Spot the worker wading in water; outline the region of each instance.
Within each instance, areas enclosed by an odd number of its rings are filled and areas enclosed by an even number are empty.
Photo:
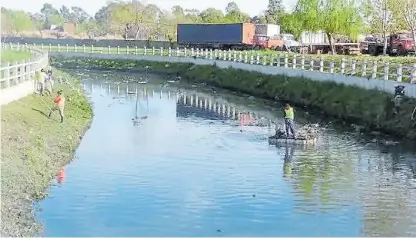
[[[65,98],[61,90],[60,89],[57,93],[57,96],[54,101],[56,104],[57,105],[53,108],[51,110],[48,116],[50,118],[53,112],[57,110],[59,110],[60,115],[61,119],[61,123],[63,122],[64,118],[64,112],[65,102]]]
[[[295,138],[295,130],[294,115],[294,111],[292,107],[288,104],[286,104],[284,108],[284,113],[285,129],[287,138]]]

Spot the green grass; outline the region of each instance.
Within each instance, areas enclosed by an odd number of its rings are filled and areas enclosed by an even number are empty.
[[[358,87],[337,84],[332,82],[317,82],[306,78],[296,77],[289,77],[281,75],[264,75],[260,73],[233,69],[222,69],[212,66],[194,65],[190,63],[173,63],[146,61],[105,60],[86,58],[69,59],[61,58],[52,58],[52,63],[64,66],[79,66],[89,68],[116,69],[144,69],[145,66],[149,66],[153,72],[176,75],[177,72],[191,83],[204,83],[223,88],[256,96],[261,98],[283,102],[289,101],[295,105],[317,111],[329,117],[362,125],[366,128],[385,132],[403,138],[416,139],[416,121],[410,119],[411,115],[416,104],[416,100],[409,98],[402,104],[400,113],[397,117],[392,114],[392,95],[376,90],[368,90]]]
[[[31,58],[32,56],[32,54],[30,52],[26,51],[21,51],[6,49],[2,49],[0,52],[1,64],[3,64],[7,62],[13,63],[16,62],[20,62],[23,60],[27,60]]]
[[[2,107],[1,139],[2,147],[1,153],[2,161],[2,171],[1,175],[2,185],[1,211],[2,215],[2,234],[6,236],[31,236],[36,235],[39,229],[34,220],[31,210],[31,201],[45,197],[44,191],[59,169],[73,159],[74,152],[92,116],[92,111],[87,99],[82,91],[78,80],[71,78],[70,84],[56,84],[55,90],[62,89],[67,99],[65,111],[66,120],[63,124],[59,122],[59,114],[55,113],[51,119],[46,117],[50,107],[54,106],[53,99],[55,95],[47,96],[31,95]],[[55,70],[57,77],[61,76],[69,78],[68,74]]]
[[[236,51],[236,55],[232,52],[226,52],[226,60],[239,61],[245,62],[245,55],[247,55],[247,63],[253,62],[255,64],[285,66],[285,62],[284,58],[288,56],[287,67],[291,68],[302,69],[301,62],[303,56],[304,60],[304,70],[308,70],[321,71],[321,66],[320,61],[323,60],[323,72],[329,73],[332,61],[334,65],[333,73],[357,76],[362,76],[366,78],[373,78],[384,79],[385,72],[384,67],[387,62],[389,66],[387,75],[390,80],[397,80],[398,68],[402,67],[402,82],[408,82],[413,68],[416,63],[416,57],[374,57],[367,55],[356,56],[334,55],[318,55],[306,54],[304,55],[266,50],[261,51],[244,51],[242,52]],[[169,49],[154,48],[156,49],[148,48],[145,50],[142,48],[122,48],[112,47],[76,46],[44,46],[44,50],[67,52],[83,52],[92,53],[115,54],[128,54],[169,56]],[[185,56],[183,50],[177,53],[176,49],[171,49],[171,56]],[[217,59],[224,60],[224,52],[217,51]],[[377,66],[375,75],[373,75],[373,66],[374,62]],[[206,54],[195,56],[199,58],[206,58]],[[191,51],[187,49],[187,56],[191,56]],[[342,71],[342,62],[344,62],[344,70]],[[362,67],[365,61],[366,67]],[[240,59],[240,52],[242,56]]]

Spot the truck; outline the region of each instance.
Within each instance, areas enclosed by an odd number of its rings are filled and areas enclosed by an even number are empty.
[[[252,23],[227,23],[223,24],[211,23],[204,23],[200,24],[177,24],[177,41],[180,47],[191,48],[219,49],[224,50],[239,50],[262,49],[268,48],[269,49],[275,49],[283,46],[283,41],[275,37],[264,34],[256,34],[256,25]]]
[[[256,24],[255,27],[255,34],[258,35],[264,35],[270,37],[276,36],[280,35],[280,25],[274,24]]]
[[[305,31],[301,33],[300,40],[302,51],[303,52],[316,53],[320,52],[325,54],[330,53],[331,49],[329,41],[327,34],[323,31],[313,32]],[[360,54],[360,44],[352,42],[348,37],[340,35],[333,35],[333,43],[335,50],[337,54]]]
[[[415,48],[411,33],[407,32],[399,32],[394,34],[390,34],[387,39],[387,54],[391,56],[405,56],[411,54],[415,54]],[[377,56],[383,54],[384,44],[384,40],[379,39],[372,42],[368,42],[368,53],[373,56]]]

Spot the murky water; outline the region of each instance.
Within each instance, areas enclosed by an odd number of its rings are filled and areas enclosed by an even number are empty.
[[[101,84],[94,81],[86,81],[85,88],[90,94],[94,107],[95,117],[91,128],[86,134],[77,152],[77,159],[63,169],[50,190],[51,197],[40,202],[38,217],[45,225],[45,236],[352,236],[371,235],[394,236],[416,236],[416,195],[413,170],[413,154],[383,153],[375,146],[362,144],[344,134],[338,134],[330,129],[324,130],[316,147],[307,148],[296,146],[269,146],[266,138],[273,132],[273,128],[240,126],[233,118],[232,108],[239,110],[244,106],[226,104],[218,98],[210,98],[206,95],[192,94],[192,101],[176,95],[177,89],[152,87],[148,85],[139,85],[139,97],[134,94],[127,94],[125,86],[115,85]],[[219,113],[206,106],[205,99],[222,108]],[[142,91],[145,86],[148,91],[147,101]],[[136,116],[140,119],[132,120]]]

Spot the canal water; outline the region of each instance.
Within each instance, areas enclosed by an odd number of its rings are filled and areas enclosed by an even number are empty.
[[[166,85],[110,84],[105,77],[101,80],[87,80],[94,77],[90,74],[83,75],[85,88],[94,106],[94,119],[91,127],[85,135],[76,153],[76,159],[63,169],[49,190],[50,197],[38,203],[38,220],[44,224],[44,236],[370,236],[416,236],[416,194],[413,170],[414,155],[390,148],[386,150],[372,144],[363,144],[345,133],[339,133],[329,128],[323,129],[316,147],[306,147],[285,145],[275,146],[268,144],[267,137],[272,134],[274,128],[246,126],[233,118],[227,110],[219,112],[205,107],[206,102],[243,111],[245,105],[229,104],[220,97],[177,89]],[[273,114],[259,107],[256,117],[269,116]]]

